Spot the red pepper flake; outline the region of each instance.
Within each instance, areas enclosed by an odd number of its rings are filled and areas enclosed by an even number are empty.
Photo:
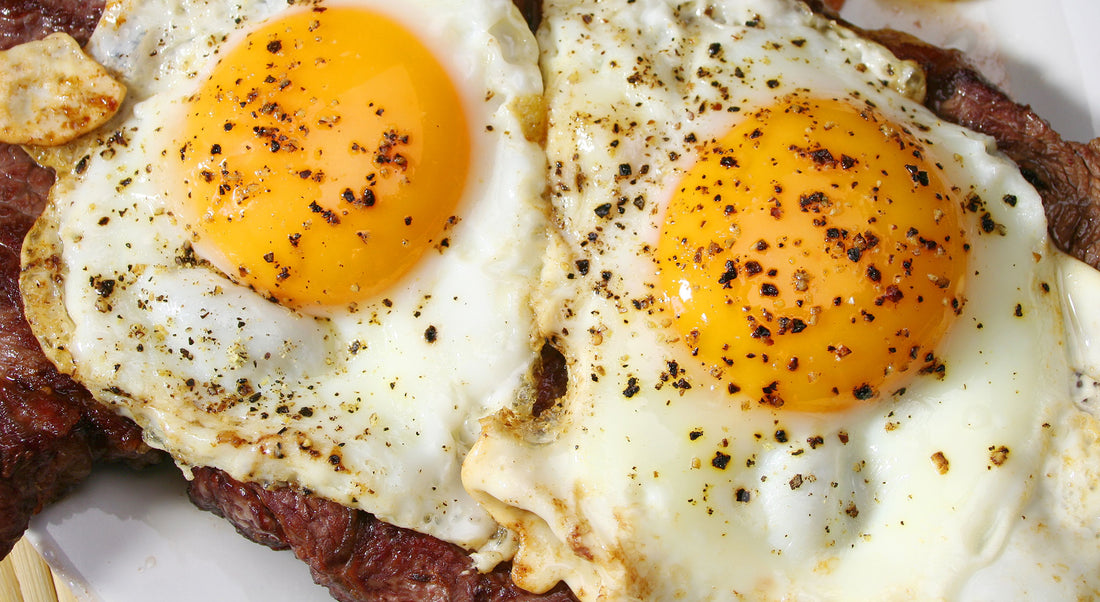
[[[894,285],[889,285],[886,289],[885,295],[876,298],[875,303],[876,306],[882,306],[886,301],[890,301],[896,303],[900,301],[903,297],[903,294],[898,286]]]
[[[770,283],[766,283],[761,286],[760,293],[762,296],[771,297],[777,297],[779,294],[779,290],[774,284]]]

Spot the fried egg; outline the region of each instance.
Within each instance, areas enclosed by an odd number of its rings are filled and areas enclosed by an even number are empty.
[[[48,355],[101,400],[136,420],[151,445],[169,451],[181,467],[214,466],[241,480],[296,487],[471,549],[485,545],[498,526],[462,488],[458,467],[479,432],[478,418],[506,405],[537,352],[529,299],[545,245],[544,157],[538,145],[541,85],[534,37],[509,0],[467,2],[263,1],[148,0],[110,3],[87,51],[130,89],[127,104],[106,129],[55,151],[39,150],[36,157],[59,172],[49,206],[25,245],[23,287],[29,318]]]
[[[1096,273],[1049,246],[1040,198],[990,139],[943,122],[919,105],[925,87],[920,70],[792,1],[731,0],[712,2],[551,0],[539,31],[548,108],[547,149],[556,234],[535,300],[541,332],[564,356],[568,385],[553,407],[517,403],[483,422],[483,434],[463,466],[464,482],[495,518],[517,535],[513,579],[536,592],[564,580],[582,600],[1085,599],[1100,594],[1096,482],[1100,456],[1091,364],[1071,349],[1087,349],[1089,304],[1080,298],[1071,313],[1064,302],[1095,287]]]

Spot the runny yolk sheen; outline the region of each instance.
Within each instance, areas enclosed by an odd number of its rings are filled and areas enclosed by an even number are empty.
[[[943,369],[933,352],[962,303],[966,245],[962,231],[962,212],[916,137],[867,106],[857,107],[843,101],[793,97],[747,116],[721,139],[713,141],[684,178],[669,207],[658,247],[659,278],[677,330],[705,369],[720,378],[731,393],[742,393],[764,405],[809,411],[833,411],[872,401],[901,389],[908,373]]]
[[[277,299],[281,304],[298,308],[340,305],[368,298],[398,281],[428,249],[446,247],[445,232],[463,192],[470,161],[470,138],[459,95],[443,67],[415,36],[389,18],[360,9],[334,8],[294,11],[251,32],[224,54],[187,106],[179,146],[179,170],[188,194],[187,212],[196,251],[229,276]]]

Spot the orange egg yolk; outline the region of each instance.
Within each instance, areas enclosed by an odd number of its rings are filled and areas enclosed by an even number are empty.
[[[300,10],[256,28],[226,52],[187,104],[179,142],[180,176],[188,193],[185,213],[190,222],[196,252],[233,278],[295,308],[349,304],[373,296],[401,279],[429,249],[442,250],[465,184],[470,161],[470,136],[460,97],[443,66],[413,34],[388,17],[359,9],[331,7],[326,9]]]
[[[685,176],[670,203],[658,246],[659,282],[680,336],[705,369],[723,380],[730,393],[742,393],[764,405],[806,411],[835,411],[878,399],[902,388],[907,373],[943,370],[933,351],[962,305],[966,245],[962,230],[962,211],[916,136],[866,106],[858,107],[843,101],[791,98],[747,116],[723,137],[712,142]]]

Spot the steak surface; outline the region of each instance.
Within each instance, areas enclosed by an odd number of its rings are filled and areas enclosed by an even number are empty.
[[[0,51],[22,43],[42,38],[51,33],[58,32],[67,32],[82,45],[87,41],[97,24],[104,6],[104,0],[3,0],[0,4]]]
[[[286,488],[267,489],[255,483],[242,483],[214,468],[198,468],[189,487],[189,493],[196,506],[229,519],[244,537],[276,549],[290,549],[309,566],[316,582],[327,587],[340,602],[371,601],[505,602],[514,601],[564,602],[576,599],[563,584],[542,595],[532,594],[514,586],[507,563],[484,575],[475,569],[469,555],[461,548],[430,536],[388,524],[363,511],[350,509],[330,501]]]

